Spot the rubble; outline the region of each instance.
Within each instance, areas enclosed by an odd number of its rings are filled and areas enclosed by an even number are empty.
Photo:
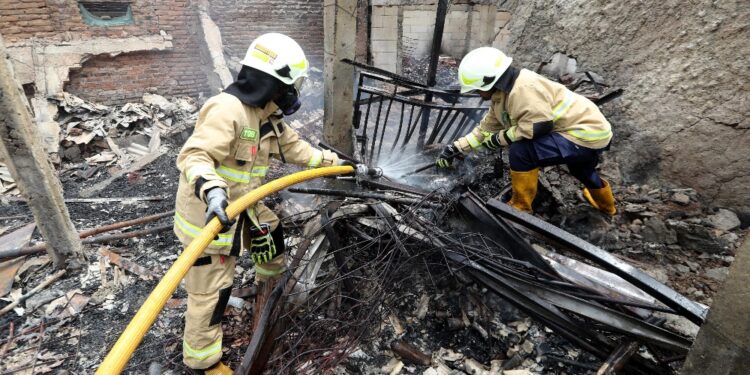
[[[739,219],[735,213],[729,210],[721,208],[716,214],[711,215],[707,218],[709,223],[714,227],[721,230],[726,232],[735,229],[739,227],[741,223]]]
[[[682,205],[688,205],[690,202],[690,197],[687,195],[680,192],[676,192],[676,193],[672,195],[671,200],[672,201]]]
[[[18,189],[15,181],[11,175],[6,165],[0,162],[0,195],[19,195],[20,193]]]
[[[197,106],[193,99],[188,97],[175,97],[170,100],[157,94],[144,94],[142,103],[129,103],[113,107],[88,102],[64,92],[49,98],[59,107],[57,121],[62,127],[61,141],[63,161],[78,162],[83,158],[90,164],[103,163],[110,165],[116,161],[122,166],[143,157],[148,152],[158,152],[160,136],[173,136],[191,127],[197,117]]]
[[[729,268],[727,267],[719,267],[715,268],[709,269],[705,271],[705,275],[708,277],[718,281],[721,282],[725,280],[729,272]]]
[[[577,257],[559,258],[549,241],[522,232],[535,253],[554,251],[536,259],[514,259],[524,246],[510,246],[474,226],[454,228],[458,197],[445,189],[416,194],[423,186],[410,186],[385,180],[372,185],[360,180],[357,190],[317,185],[300,187],[298,192],[331,194],[323,198],[286,192],[265,202],[282,214],[290,250],[315,249],[315,254],[305,254],[293,271],[300,270],[293,308],[278,315],[290,324],[269,364],[270,372],[307,374],[336,369],[337,373],[502,374],[580,373],[598,369],[618,345],[632,343],[632,332],[605,332],[612,344],[596,356],[575,340],[607,324],[579,314],[569,305],[554,308],[582,325],[571,334],[520,307],[476,276],[478,270],[447,255],[466,257],[505,278],[543,284],[551,281],[546,266],[553,259],[580,274],[586,267],[570,266],[575,260],[599,271],[604,271]],[[648,271],[685,296],[708,304],[745,228],[718,228],[708,217],[721,214],[701,205],[692,192],[664,187],[614,184],[620,213],[612,219],[601,218],[577,196],[578,186],[563,169],[547,168],[536,216],[592,242],[624,263]],[[9,371],[34,356],[38,347],[54,366],[60,353],[67,355],[58,366],[77,372],[91,372],[102,360],[101,348],[108,347],[180,250],[167,222],[152,226],[163,231],[111,242],[107,248],[87,245],[88,260],[81,272],[63,277],[30,303],[18,303],[24,314],[7,313],[0,321],[0,332],[14,332],[12,340],[0,339],[0,350],[7,350],[9,361],[0,365],[0,371]],[[168,197],[175,192],[178,175],[173,162],[181,141],[178,128],[172,134],[168,125],[181,127],[177,118],[195,116],[195,109],[183,110],[178,101],[149,97],[148,104],[103,109],[71,99],[70,116],[79,116],[71,136],[96,134],[86,143],[65,143],[80,152],[78,161],[65,160],[60,173],[71,204],[72,216],[78,227],[93,228],[105,223],[172,210],[170,199],[140,199],[144,197]],[[178,290],[136,353],[127,372],[145,372],[152,366],[174,373],[182,371],[180,339],[186,294]],[[596,292],[572,289],[572,279],[556,280],[601,306],[613,306],[633,317],[651,307],[657,316],[671,307],[627,293],[633,290],[605,274],[583,273],[593,286],[611,285]],[[235,289],[224,320],[226,361],[235,368],[253,337],[246,326],[252,318],[252,288]],[[48,259],[29,257],[17,271],[14,298],[40,284],[49,273]],[[460,181],[486,200],[499,196],[503,181],[487,165],[475,164],[474,178]],[[644,326],[683,345],[673,334],[689,337],[696,327],[686,319]],[[20,225],[25,203],[4,197],[8,216],[0,224],[10,230]],[[251,286],[255,272],[247,257],[239,257],[234,287]],[[663,360],[643,344],[627,364],[656,363]],[[314,108],[295,120],[304,134],[320,113]],[[686,233],[723,246],[693,251]],[[333,200],[342,214],[323,220],[320,213]],[[83,160],[107,152],[115,156],[92,166]],[[331,244],[324,220],[338,233],[340,245]],[[544,294],[544,304],[563,305],[562,296]],[[103,119],[110,116],[128,119],[107,128]],[[288,173],[291,169],[273,166],[271,176]],[[687,204],[672,200],[677,193],[689,196]],[[610,290],[623,300],[601,299]],[[88,191],[99,198],[72,198]],[[76,342],[62,350],[56,342]],[[597,238],[591,234],[593,226],[601,229]],[[138,151],[148,150],[149,162]],[[152,139],[160,139],[159,146],[149,145]],[[440,179],[459,180],[449,174]],[[306,224],[317,229],[306,233]],[[639,318],[634,324],[647,324]]]

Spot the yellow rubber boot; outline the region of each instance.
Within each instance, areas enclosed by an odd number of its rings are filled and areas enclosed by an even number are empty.
[[[593,189],[583,188],[583,197],[595,208],[611,216],[615,215],[617,211],[615,206],[615,202],[611,187],[607,181],[603,180],[604,187],[597,189]]]
[[[210,368],[205,370],[203,374],[210,375],[233,375],[233,370],[221,362],[218,362],[218,363]]]
[[[512,196],[508,204],[520,211],[532,213],[532,203],[537,193],[538,177],[539,169],[536,168],[529,171],[521,172],[511,170]]]

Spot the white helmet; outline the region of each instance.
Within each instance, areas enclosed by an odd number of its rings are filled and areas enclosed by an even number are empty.
[[[481,47],[471,51],[464,57],[459,66],[458,71],[459,79],[461,86],[461,93],[466,93],[474,90],[489,91],[511,64],[512,59],[496,48],[488,47]]]
[[[246,66],[254,68],[264,72],[280,80],[288,85],[294,85],[302,77],[307,77],[309,64],[301,47],[291,38],[285,35],[278,33],[268,33],[262,35],[255,39],[249,47],[245,56],[241,63]]]

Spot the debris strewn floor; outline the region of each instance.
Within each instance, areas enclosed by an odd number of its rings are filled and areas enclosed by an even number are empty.
[[[332,199],[341,203],[336,211],[352,211],[337,227],[340,244],[301,263],[302,268],[318,263],[317,277],[289,296],[299,307],[286,312],[288,330],[268,364],[275,372],[318,373],[326,368],[334,373],[499,374],[595,372],[602,362],[503,300],[442,257],[444,249],[426,246],[412,237],[394,234],[392,225],[419,213],[431,223],[469,243],[482,239],[456,229],[444,219],[456,196],[443,188],[431,207],[418,196],[386,191],[391,198],[412,199],[411,203],[362,199]],[[64,368],[74,373],[92,373],[130,318],[180,251],[180,246],[170,230],[86,247],[87,258],[78,272],[68,272],[19,303],[14,310],[0,316],[0,371],[7,373],[50,373]],[[171,211],[178,178],[174,159],[194,119],[198,104],[182,98],[146,97],[143,105],[128,105],[114,109],[81,102],[72,97],[61,98],[64,133],[60,173],[73,222],[80,229]],[[725,276],[744,230],[732,212],[700,206],[696,193],[687,189],[665,189],[615,183],[620,213],[610,221],[585,205],[572,178],[561,168],[546,169],[536,215],[606,249],[696,301],[708,304]],[[181,373],[181,336],[185,299],[184,291],[178,289],[129,363],[127,370],[144,374],[154,362],[166,373]],[[238,366],[250,342],[249,323],[252,317],[253,268],[247,256],[238,263],[233,298],[224,321],[227,363]],[[319,214],[331,199],[284,193],[267,200],[279,211],[290,229],[289,247],[294,250],[312,246],[304,240],[316,238],[326,231],[318,227],[305,234],[305,226],[320,220]],[[0,263],[5,307],[55,275],[50,260],[43,254]],[[23,200],[13,195],[12,181],[0,171],[5,193],[1,197],[0,235],[33,242],[42,240],[26,226],[33,221]],[[498,196],[505,185],[489,163],[477,163],[472,178],[461,180],[485,200]],[[321,110],[313,104],[289,123],[315,144]],[[694,327],[679,320],[665,323],[687,337],[695,334]],[[338,277],[340,262],[336,255],[343,255],[351,285]],[[288,173],[296,168],[274,165],[269,179]],[[144,225],[151,228],[170,224],[169,218]],[[388,215],[400,218],[388,225]]]

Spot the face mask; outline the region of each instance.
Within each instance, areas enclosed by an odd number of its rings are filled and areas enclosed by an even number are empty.
[[[286,86],[285,90],[282,93],[278,98],[274,100],[274,101],[278,106],[285,116],[288,116],[296,112],[301,106],[301,102],[299,99],[299,94],[298,89],[294,86]]]

